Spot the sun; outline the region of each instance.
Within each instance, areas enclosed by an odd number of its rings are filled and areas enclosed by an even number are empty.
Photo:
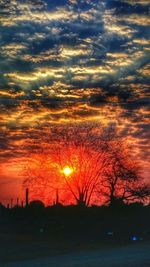
[[[62,171],[65,176],[70,176],[73,172],[73,168],[69,167],[70,166],[65,166]]]

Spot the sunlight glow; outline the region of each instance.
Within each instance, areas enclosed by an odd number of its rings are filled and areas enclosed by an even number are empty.
[[[73,169],[68,166],[64,167],[62,171],[65,176],[69,176],[73,173]]]

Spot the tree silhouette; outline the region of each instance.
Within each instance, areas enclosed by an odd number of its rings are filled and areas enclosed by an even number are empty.
[[[95,127],[95,125],[90,126],[86,124],[73,127],[75,126],[70,126],[69,130],[65,129],[63,133],[61,133],[61,147],[59,143],[55,148],[55,159],[56,165],[61,171],[65,166],[69,166],[72,170],[71,175],[67,176],[63,173],[62,174],[64,185],[65,190],[69,191],[72,195],[79,206],[89,206],[92,198],[100,182],[103,170],[107,166],[108,162],[108,156],[107,141],[106,136],[104,139],[103,129],[99,129]]]
[[[49,131],[46,136],[40,137],[40,141],[36,139],[35,148],[39,143],[39,147],[30,157],[30,159],[25,168],[26,177],[24,180],[24,186],[30,188],[30,192],[38,198],[46,202],[51,200],[51,203],[58,203],[58,198],[60,203],[75,203],[80,206],[90,206],[98,198],[101,203],[103,198],[106,200],[105,204],[113,206],[117,203],[127,203],[135,201],[145,201],[150,195],[149,186],[143,183],[138,165],[130,157],[128,149],[126,148],[125,141],[118,138],[116,131],[112,127],[104,128],[97,124],[79,123],[75,125],[70,124],[66,126],[56,127],[53,126]]]
[[[51,202],[56,204],[57,202],[58,204],[58,192],[56,195],[56,191],[57,193],[60,186],[60,182],[55,171],[54,166],[53,168],[54,163],[51,156],[51,151],[48,145],[44,147],[42,142],[39,144],[42,145],[42,151],[41,148],[30,153],[27,160],[25,161],[25,165],[23,171],[24,180],[23,181],[23,186],[24,190],[27,186],[28,187],[30,192],[30,199],[38,199],[47,203]]]
[[[146,201],[150,196],[150,186],[144,182],[141,174],[141,170],[139,164],[131,158],[125,146],[121,141],[117,141],[110,146],[110,151],[109,158],[110,156],[109,165],[104,171],[104,174],[102,183],[103,193],[106,199],[106,203],[112,206],[121,205],[124,203],[128,203],[138,201]]]
[[[70,199],[78,205],[81,206],[89,206],[96,190],[100,182],[103,170],[108,164],[107,132],[96,124],[80,123],[75,125],[71,124],[63,127],[52,127],[45,137],[40,138],[40,142],[36,139],[35,146],[37,148],[39,142],[39,148],[35,150],[30,156],[25,168],[25,173],[24,186],[30,188],[30,192],[34,194],[40,199],[44,199],[44,196],[49,195],[49,198],[56,194],[56,191],[59,192],[59,200],[63,201],[63,198]],[[66,167],[72,169],[71,174],[68,176],[62,171]],[[57,203],[57,200],[53,201]]]

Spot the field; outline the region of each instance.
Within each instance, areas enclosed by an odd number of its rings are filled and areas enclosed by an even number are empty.
[[[149,228],[150,222],[149,207],[133,206],[135,207],[126,207],[119,209],[112,210],[104,207],[95,207],[88,209],[79,209],[76,207],[70,207],[50,208],[39,210],[13,209],[5,212],[1,218],[0,229],[0,267],[32,267],[36,266],[51,267],[136,267],[146,267],[150,266],[150,235]]]

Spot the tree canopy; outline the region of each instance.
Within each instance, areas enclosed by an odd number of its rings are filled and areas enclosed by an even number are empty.
[[[38,148],[38,140],[34,144],[36,148],[33,152],[26,164],[24,172],[25,176],[24,183],[24,187],[29,187],[31,192],[38,198],[47,202],[50,201],[55,203],[59,201],[66,204],[73,203],[82,206],[89,206],[95,203],[104,203],[107,205],[114,205],[117,203],[127,203],[135,201],[144,201],[150,196],[150,189],[148,185],[143,182],[142,177],[138,163],[131,158],[126,142],[118,137],[116,130],[111,127],[104,128],[97,124],[90,125],[85,123],[86,124],[71,125],[61,128],[57,127],[51,128],[48,134],[40,140],[40,147]]]

